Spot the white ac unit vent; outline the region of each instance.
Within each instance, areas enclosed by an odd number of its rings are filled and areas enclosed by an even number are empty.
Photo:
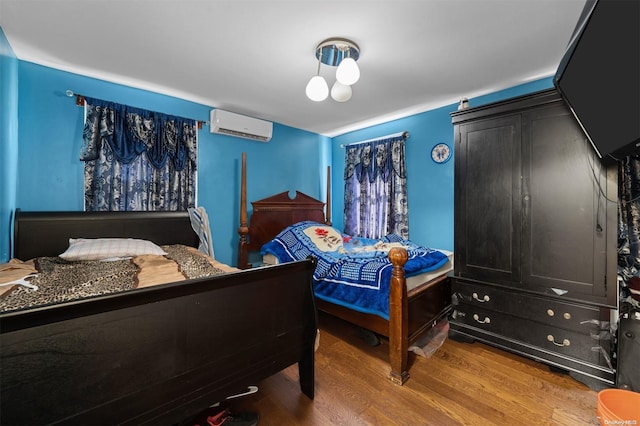
[[[210,114],[210,132],[216,133],[265,142],[268,142],[272,136],[273,123],[268,121],[262,120],[219,109],[213,109]]]

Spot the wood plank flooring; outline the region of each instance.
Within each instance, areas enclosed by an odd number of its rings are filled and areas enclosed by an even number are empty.
[[[410,378],[404,386],[393,385],[387,378],[389,368],[386,342],[376,347],[367,346],[358,336],[353,325],[320,313],[320,346],[316,353],[315,398],[312,402],[299,391],[297,366],[293,366],[257,384],[260,390],[253,395],[230,401],[232,411],[255,411],[259,413],[261,426],[279,425],[568,425],[600,425],[596,416],[597,393],[568,375],[552,372],[545,365],[480,343],[466,344],[448,339],[430,358],[424,358],[410,354]]]

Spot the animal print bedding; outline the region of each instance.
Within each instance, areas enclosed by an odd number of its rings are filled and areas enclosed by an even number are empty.
[[[43,257],[24,262],[14,259],[0,268],[0,312],[7,312],[81,299],[155,285],[228,273],[237,270],[200,253],[197,249],[181,245],[161,246],[167,255],[144,255],[122,260],[106,261],[78,261],[70,262],[58,257]],[[22,274],[22,278],[15,278]]]

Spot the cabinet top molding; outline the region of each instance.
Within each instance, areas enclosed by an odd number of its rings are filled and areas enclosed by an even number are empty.
[[[553,103],[564,102],[557,90],[553,88],[529,94],[487,104],[463,110],[450,113],[453,124],[458,124],[466,121],[508,113],[516,113],[521,110],[525,110],[535,106],[537,107]]]

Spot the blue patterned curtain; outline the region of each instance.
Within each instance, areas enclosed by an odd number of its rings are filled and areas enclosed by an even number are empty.
[[[618,169],[619,200],[618,205],[618,269],[619,275],[622,279],[621,294],[622,299],[629,297],[631,280],[640,281],[640,155],[633,155],[627,157],[619,162]]]
[[[197,130],[195,121],[86,97],[87,116],[83,133],[83,142],[80,159],[85,162],[85,211],[168,211],[185,210],[195,206],[195,197],[197,162]]]
[[[405,136],[401,135],[388,138],[350,145],[346,147],[345,160],[344,222],[346,234],[370,238],[378,238],[394,233],[408,240],[409,235],[405,156]]]

